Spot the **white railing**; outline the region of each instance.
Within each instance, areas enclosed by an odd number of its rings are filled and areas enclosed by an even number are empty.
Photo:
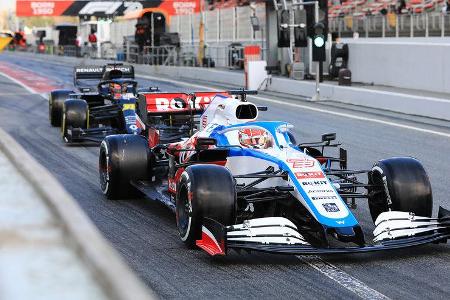
[[[360,37],[440,37],[450,36],[450,15],[444,14],[437,12],[429,12],[431,13],[413,14],[404,14],[398,15],[394,14],[370,16],[348,16],[329,19],[329,28],[330,32],[336,32],[343,37],[349,37],[354,35],[354,33],[358,33]]]
[[[247,42],[260,41],[264,35],[263,31],[254,32],[249,18],[253,15],[253,10],[247,5],[242,7],[238,7],[208,11],[204,11],[204,20],[205,42],[209,43],[234,42]],[[197,13],[198,14],[174,16],[171,17],[170,32],[179,32],[181,42],[186,43],[198,43],[200,26],[201,14]],[[265,28],[265,5],[256,5],[255,14],[258,18],[260,23],[260,27]]]

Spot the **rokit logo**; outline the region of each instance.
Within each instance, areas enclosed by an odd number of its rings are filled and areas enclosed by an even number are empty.
[[[323,180],[316,180],[312,181],[304,181],[300,183],[304,186],[317,186],[326,185],[327,183],[327,181]]]
[[[155,104],[158,111],[180,110],[186,109],[187,107],[186,103],[183,99],[179,98],[170,99],[164,98],[156,98],[155,100]],[[194,105],[191,100],[190,102],[189,100],[189,105],[194,109],[201,109],[201,104],[203,105],[208,104],[211,100],[211,98],[207,97],[196,97]]]

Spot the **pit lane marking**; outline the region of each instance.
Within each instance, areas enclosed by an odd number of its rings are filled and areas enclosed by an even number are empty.
[[[0,74],[26,89],[28,91],[33,94],[40,94],[45,93],[57,88],[57,87],[48,83],[49,78],[40,75],[35,73],[28,69],[19,67],[19,66],[8,64],[10,63],[0,62]]]
[[[282,105],[299,108],[326,114],[338,116],[346,118],[369,122],[381,124],[414,131],[436,135],[444,137],[450,138],[450,133],[422,128],[414,126],[388,121],[383,120],[375,118],[363,117],[341,112],[334,111],[327,109],[323,109],[300,104],[285,102],[278,100],[272,99],[265,97],[249,95],[247,98],[250,98],[267,102]],[[205,89],[212,89],[212,87],[210,86],[188,83],[176,80],[163,78],[140,74],[136,74],[136,76],[141,78],[155,80],[177,84]]]
[[[34,94],[36,93],[30,93],[32,94],[28,93],[0,93],[0,96],[28,96]],[[0,73],[0,75],[4,75],[2,74]]]
[[[298,255],[297,258],[311,267],[337,283],[341,286],[363,299],[372,300],[386,300],[390,298],[383,294],[371,288],[359,280],[347,273],[327,262],[323,260],[317,256],[306,256]]]
[[[1,75],[12,81],[18,85],[22,87],[32,94],[36,94],[36,91],[31,88],[18,80],[12,77],[1,71],[0,70],[0,75]]]

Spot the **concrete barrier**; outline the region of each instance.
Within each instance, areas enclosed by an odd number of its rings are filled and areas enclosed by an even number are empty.
[[[431,39],[401,38],[393,39],[389,38],[389,41],[381,39],[346,39],[343,41],[349,44],[349,68],[352,72],[352,80],[358,82],[412,89],[423,90],[440,93],[450,93],[450,59],[448,59],[448,53],[450,53],[450,39]]]
[[[133,299],[151,299],[156,298],[134,274],[102,236],[78,205],[49,172],[35,161],[15,140],[0,128],[0,156],[7,158],[13,169],[11,176],[16,175],[22,177],[26,183],[26,187],[12,186],[10,190],[16,190],[16,197],[27,197],[22,191],[28,187],[37,198],[28,196],[27,203],[40,202],[41,207],[47,207],[52,217],[45,223],[53,225],[47,229],[37,228],[36,230],[50,231],[50,236],[57,237],[61,248],[68,247],[84,262],[84,266],[64,265],[60,274],[51,274],[56,270],[49,268],[35,271],[34,280],[39,281],[39,273],[43,274],[43,282],[34,285],[37,294],[32,297],[38,299],[104,299],[115,299],[120,300]],[[57,282],[50,282],[58,289],[58,278],[67,282],[67,275],[64,271],[73,272],[73,268],[87,269],[89,273],[89,283],[100,287],[94,289],[97,293],[82,297],[74,292],[71,287],[51,293],[53,287],[48,285],[48,277],[53,276]],[[14,295],[26,295],[29,282],[16,274],[21,274],[18,266],[14,266],[15,272],[9,275],[19,277],[16,291],[9,292]],[[14,240],[15,253],[30,242]],[[83,282],[68,282],[73,285],[73,289],[83,289]],[[49,257],[43,265],[51,267],[55,257]],[[5,253],[6,241],[2,240],[2,253]],[[34,260],[43,259],[36,255],[40,252],[36,250]],[[37,218],[38,212],[33,212],[30,216]],[[2,221],[0,225],[5,223],[6,216],[1,216]],[[62,229],[65,234],[61,236],[56,233]],[[8,228],[14,232],[20,228]],[[39,247],[45,247],[41,241]],[[35,228],[30,228],[26,231],[35,230]],[[55,246],[51,242],[48,247]],[[5,261],[0,260],[2,266]],[[66,259],[69,264],[71,259]],[[0,207],[0,211],[6,212]],[[35,287],[41,285],[40,289]]]

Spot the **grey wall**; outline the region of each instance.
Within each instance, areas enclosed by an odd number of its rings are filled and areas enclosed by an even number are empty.
[[[357,82],[370,83],[405,88],[433,91],[433,92],[450,93],[450,39],[430,39],[428,40],[422,39],[399,38],[386,40],[380,39],[362,39],[356,40],[348,39],[344,40],[349,46],[350,55],[349,60],[349,67],[352,72],[352,81]]]

